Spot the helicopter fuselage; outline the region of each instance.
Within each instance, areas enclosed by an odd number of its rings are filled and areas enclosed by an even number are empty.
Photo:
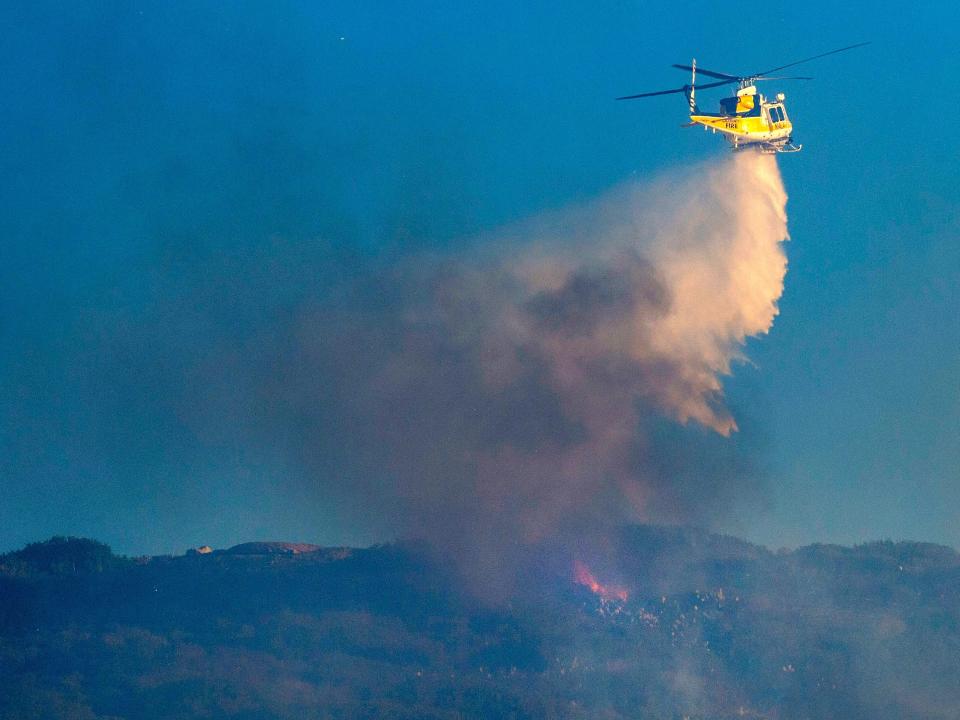
[[[796,147],[791,144],[793,126],[786,114],[783,94],[778,94],[775,100],[769,101],[763,94],[757,94],[755,87],[750,86],[742,89],[733,97],[721,100],[721,111],[717,113],[705,113],[697,108],[690,116],[691,124],[701,125],[715,133],[721,133],[736,149],[759,145],[761,150],[772,152],[787,152]]]

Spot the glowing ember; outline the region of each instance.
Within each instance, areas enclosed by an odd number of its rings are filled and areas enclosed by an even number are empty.
[[[626,601],[628,598],[628,591],[623,587],[611,585],[604,585],[597,581],[594,575],[586,564],[576,559],[573,566],[574,581],[579,584],[587,587],[595,594],[607,601],[613,600]]]

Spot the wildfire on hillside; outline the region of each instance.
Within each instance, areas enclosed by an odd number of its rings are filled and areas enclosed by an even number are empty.
[[[616,600],[624,602],[628,599],[629,594],[626,588],[617,585],[603,584],[598,581],[588,566],[580,560],[575,560],[573,567],[573,578],[575,582],[588,588],[596,595],[602,599],[608,601]]]

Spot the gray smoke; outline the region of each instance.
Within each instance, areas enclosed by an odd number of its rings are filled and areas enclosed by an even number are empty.
[[[509,552],[565,531],[590,532],[626,520],[707,521],[757,481],[750,457],[734,450],[727,438],[737,426],[723,400],[721,379],[741,357],[745,339],[769,330],[785,274],[786,197],[773,159],[745,154],[651,182],[627,184],[590,203],[507,227],[442,252],[400,251],[384,256],[353,250],[334,235],[307,242],[282,237],[231,246],[229,228],[216,230],[222,241],[196,246],[166,229],[157,255],[131,276],[144,278],[137,303],[110,305],[107,287],[97,303],[74,313],[62,367],[22,365],[14,378],[21,388],[54,388],[33,425],[19,425],[9,460],[40,472],[54,461],[79,476],[100,477],[112,493],[129,476],[145,477],[156,495],[180,493],[213,477],[254,488],[251,477],[269,477],[324,516],[383,537],[424,537],[478,568],[496,567]],[[14,408],[36,402],[22,393]]]
[[[767,332],[775,315],[786,266],[781,244],[786,237],[785,196],[773,159],[745,154],[682,178],[620,188],[592,204],[538,219],[482,237],[467,249],[440,256],[416,255],[369,273],[336,292],[337,302],[298,311],[295,329],[256,386],[282,409],[267,425],[297,435],[296,455],[319,485],[321,502],[332,476],[347,476],[369,513],[389,517],[402,534],[424,537],[455,553],[495,567],[506,549],[539,541],[571,527],[601,527],[629,520],[702,521],[753,481],[749,460],[716,449],[737,426],[722,400],[721,378],[740,357],[746,337]]]

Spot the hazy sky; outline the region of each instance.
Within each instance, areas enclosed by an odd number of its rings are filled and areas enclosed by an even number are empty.
[[[921,3],[906,17],[902,3],[809,3],[775,8],[758,19],[756,3],[553,3],[488,2],[453,9],[450,3],[172,3],[5,4],[0,11],[5,40],[0,50],[0,209],[0,551],[55,534],[93,535],[124,552],[180,551],[195,544],[225,545],[255,538],[283,538],[334,544],[389,540],[390,528],[354,523],[357,501],[348,491],[322,498],[285,475],[284,438],[264,438],[255,427],[216,433],[199,413],[246,422],[245,397],[234,387],[196,386],[198,408],[166,393],[172,378],[208,377],[203,352],[242,375],[252,325],[261,341],[292,308],[334,302],[323,292],[359,264],[384,264],[411,249],[443,249],[516,220],[590,199],[624,180],[649,177],[729,151],[699,129],[682,129],[684,102],[678,96],[617,104],[616,95],[679,86],[686,78],[668,65],[695,57],[701,66],[733,73],[758,70],[863,40],[873,45],[806,65],[815,82],[781,84],[803,153],[779,159],[789,199],[790,265],[779,316],[770,335],[749,344],[752,366],[740,366],[725,387],[742,432],[732,441],[754,449],[767,489],[720,527],[771,546],[908,537],[960,545],[960,201],[954,77],[960,58],[952,31],[960,19],[955,3]]]

